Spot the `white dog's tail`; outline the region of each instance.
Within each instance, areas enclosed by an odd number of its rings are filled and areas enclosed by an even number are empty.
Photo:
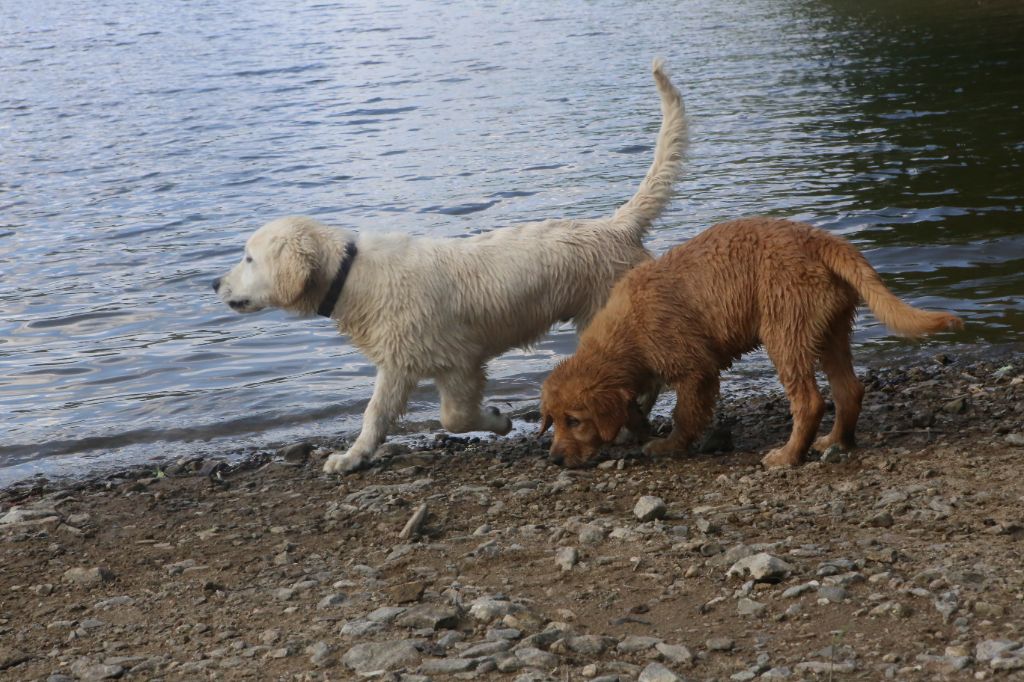
[[[666,74],[663,60],[657,57],[652,64],[652,70],[661,98],[662,121],[656,144],[654,160],[635,195],[615,212],[612,220],[616,223],[624,223],[636,230],[638,239],[647,232],[654,220],[662,213],[672,194],[672,187],[681,166],[682,156],[688,138],[684,106],[681,96]]]

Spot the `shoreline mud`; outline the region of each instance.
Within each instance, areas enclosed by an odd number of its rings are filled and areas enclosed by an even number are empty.
[[[635,447],[614,448],[596,468],[567,471],[546,461],[547,438],[476,439],[442,435],[421,445],[387,444],[380,464],[349,477],[327,477],[320,470],[326,450],[307,442],[234,460],[188,458],[157,467],[140,466],[75,481],[27,480],[0,491],[0,680],[171,679],[591,680],[914,679],[1024,679],[1024,352],[1011,350],[990,361],[950,353],[861,374],[868,389],[855,452],[827,454],[792,470],[764,471],[759,456],[786,438],[789,406],[780,392],[721,400],[702,453],[681,459],[646,460]]]

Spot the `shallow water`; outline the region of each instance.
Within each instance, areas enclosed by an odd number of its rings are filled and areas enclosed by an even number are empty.
[[[34,473],[71,474],[86,466],[266,444],[354,430],[372,387],[373,368],[324,319],[298,320],[278,312],[237,316],[217,301],[208,282],[236,262],[246,235],[270,218],[299,212],[354,229],[457,236],[542,217],[606,215],[632,194],[650,160],[659,115],[648,68],[652,55],[665,55],[690,111],[692,140],[677,199],[648,239],[659,252],[718,221],[755,213],[804,219],[844,235],[860,246],[898,294],[921,306],[956,310],[968,320],[969,330],[926,345],[1018,343],[1024,338],[1024,122],[1024,7],[1018,3],[797,1],[538,3],[293,2],[125,3],[61,2],[0,4],[0,329],[0,486]],[[573,348],[573,333],[565,327],[529,351],[512,351],[491,363],[490,399],[528,405],[555,359]],[[868,362],[898,344],[865,315],[857,336],[859,362]],[[436,416],[436,393],[426,384],[412,397],[410,429]],[[725,390],[767,374],[755,358]]]

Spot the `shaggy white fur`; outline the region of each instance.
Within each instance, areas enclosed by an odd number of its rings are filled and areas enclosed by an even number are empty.
[[[485,430],[505,435],[511,428],[510,419],[493,408],[481,410],[487,361],[510,348],[534,343],[555,322],[572,319],[581,331],[603,305],[614,283],[631,267],[650,258],[641,239],[669,201],[687,135],[682,99],[657,59],[652,70],[661,96],[662,121],[652,164],[635,195],[609,218],[585,220],[551,220],[508,227],[464,239],[415,238],[401,234],[370,235],[329,228],[308,217],[287,217],[265,224],[249,238],[242,261],[213,285],[222,300],[238,312],[254,312],[270,306],[310,315],[317,310],[343,260],[347,243],[354,242],[359,249],[331,317],[378,369],[374,392],[365,411],[361,433],[345,454],[332,454],[323,466],[326,473],[350,472],[368,464],[393,421],[404,412],[409,391],[423,378],[433,378],[441,395],[441,424],[451,432]]]

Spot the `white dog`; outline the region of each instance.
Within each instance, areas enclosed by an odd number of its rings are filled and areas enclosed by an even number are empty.
[[[493,408],[481,410],[486,362],[506,350],[535,342],[554,323],[571,319],[581,331],[605,302],[614,283],[633,266],[650,258],[641,239],[669,200],[686,139],[686,125],[681,97],[665,73],[661,60],[654,61],[653,72],[661,98],[662,120],[653,162],[637,193],[610,218],[587,220],[551,220],[508,227],[464,239],[413,238],[403,234],[359,235],[344,229],[331,229],[308,217],[285,217],[264,225],[249,238],[242,261],[212,285],[223,301],[242,314],[270,307],[331,317],[378,369],[375,388],[365,412],[361,433],[346,454],[332,454],[323,466],[326,473],[349,472],[367,465],[393,422],[404,412],[409,392],[423,378],[434,378],[441,396],[441,425],[451,432],[485,430],[504,435],[511,429],[511,420]]]

